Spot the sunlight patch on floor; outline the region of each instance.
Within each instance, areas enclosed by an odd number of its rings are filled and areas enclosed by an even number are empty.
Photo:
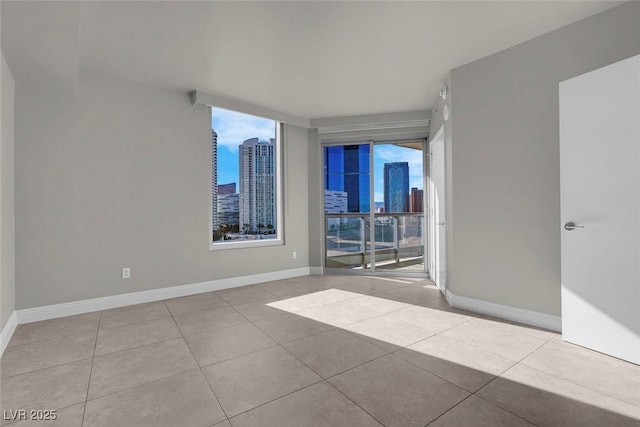
[[[527,366],[520,366],[519,361],[524,362],[541,348],[560,336],[556,333],[449,311],[420,306],[403,302],[333,288],[265,304],[268,306],[349,331],[372,343],[397,346],[395,355],[424,368],[472,392],[478,391],[496,377],[501,376],[516,383],[640,420],[640,408],[615,399],[606,397],[595,391],[567,380],[559,379]],[[434,285],[428,285],[423,288],[433,289]]]

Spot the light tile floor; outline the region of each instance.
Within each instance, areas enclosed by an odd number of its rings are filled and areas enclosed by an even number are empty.
[[[402,426],[640,426],[640,367],[562,341],[558,334],[451,309],[431,282],[424,280],[342,276],[308,276],[22,325],[18,327],[0,363],[2,425],[24,426],[168,426],[209,427]],[[57,410],[56,422],[7,420],[18,410]]]

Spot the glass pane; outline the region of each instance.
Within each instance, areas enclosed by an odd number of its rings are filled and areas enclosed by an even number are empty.
[[[423,145],[422,140],[405,144],[378,144],[374,146],[374,181],[376,218],[375,223],[375,269],[396,270],[424,271],[424,237],[423,228],[424,191]]]
[[[326,248],[327,256],[325,266],[328,268],[359,268],[366,265],[365,252],[364,248],[368,240],[368,229],[363,218],[358,217],[354,218],[326,218]]]
[[[369,236],[368,221],[370,189],[370,149],[369,144],[357,144],[359,145],[330,146],[324,147],[325,220],[326,232],[326,254],[325,267],[330,268],[366,268],[368,263],[368,244]]]
[[[211,108],[211,155],[212,173],[211,178],[212,204],[211,208],[212,242],[222,244],[226,242],[235,242],[274,239],[278,237],[277,208],[277,180],[276,159],[279,142],[277,138],[277,121],[218,108]]]

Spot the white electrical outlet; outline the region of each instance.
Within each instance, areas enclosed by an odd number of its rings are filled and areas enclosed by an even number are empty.
[[[294,261],[297,257],[297,253],[298,252],[294,251],[292,253],[292,258]]]
[[[131,269],[128,267],[124,267],[126,268],[122,268],[122,278],[125,279],[129,279],[131,276]]]

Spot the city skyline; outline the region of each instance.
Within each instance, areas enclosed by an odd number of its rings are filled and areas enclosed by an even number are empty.
[[[212,107],[211,112],[211,163],[212,225],[214,241],[224,239],[227,233],[249,234],[264,233],[273,234],[277,231],[275,151],[276,121]]]
[[[212,107],[212,128],[217,134],[218,156],[218,183],[239,183],[238,150],[243,141],[248,139],[257,138],[262,141],[267,141],[274,136],[275,132],[273,120],[258,117],[219,108]],[[410,187],[415,187],[423,190],[423,154],[421,150],[415,150],[389,144],[374,145],[374,202],[384,203],[384,192],[383,171],[384,163],[403,161],[408,161],[410,169]]]

